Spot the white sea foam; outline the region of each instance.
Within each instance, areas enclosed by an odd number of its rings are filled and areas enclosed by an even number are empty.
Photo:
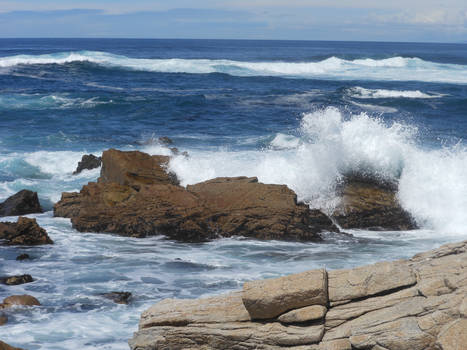
[[[429,93],[425,93],[418,90],[398,90],[376,89],[367,89],[360,87],[354,87],[348,90],[352,97],[359,98],[368,99],[372,98],[376,99],[385,98],[399,98],[422,99],[428,99],[439,98],[445,96],[444,94]]]
[[[76,97],[72,98],[65,94],[52,94],[48,95],[36,94],[5,94],[0,97],[0,108],[9,110],[14,109],[30,109],[34,110],[49,109],[59,109],[82,108],[93,108],[98,105],[114,103],[112,100],[103,100],[97,97],[85,98]]]
[[[278,61],[262,62],[253,62],[226,60],[196,59],[136,59],[104,52],[88,51],[80,51],[78,52],[68,52],[40,55],[19,55],[0,58],[0,67],[13,67],[18,65],[61,64],[76,62],[89,62],[104,66],[155,72],[182,73],[224,73],[237,76],[280,76],[289,77],[352,80],[357,79],[374,80],[417,81],[459,83],[463,84],[467,83],[467,65],[436,63],[417,58],[395,57],[384,59],[366,59],[346,60],[335,57],[331,57],[318,62],[282,62]]]
[[[380,119],[371,117],[364,113],[346,117],[337,109],[331,107],[303,115],[299,132],[301,136],[300,140],[284,141],[285,135],[279,135],[273,140],[271,149],[260,151],[231,152],[227,151],[190,151],[190,158],[176,157],[170,162],[170,169],[178,175],[184,185],[206,180],[218,176],[257,176],[263,183],[273,183],[286,184],[298,193],[299,199],[306,201],[313,207],[330,211],[337,202],[335,195],[335,186],[344,174],[351,172],[360,172],[369,173],[382,178],[400,180],[399,198],[403,206],[412,213],[419,224],[426,228],[444,232],[449,227],[449,234],[466,233],[467,221],[465,214],[467,210],[467,151],[461,147],[450,149],[429,151],[420,148],[416,142],[418,131],[415,127],[399,123],[386,124]],[[276,146],[285,143],[284,147]]]

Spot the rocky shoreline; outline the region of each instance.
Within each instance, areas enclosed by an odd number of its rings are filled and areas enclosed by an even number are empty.
[[[358,349],[365,350],[463,350],[467,341],[467,241],[445,245],[437,249],[416,255],[410,259],[379,263],[346,270],[312,270],[279,278],[244,283],[243,290],[225,295],[195,300],[165,299],[142,313],[139,329],[129,343],[132,350],[179,349],[243,349],[346,350]]]

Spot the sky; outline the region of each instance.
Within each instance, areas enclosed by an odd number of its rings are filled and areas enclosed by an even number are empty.
[[[411,41],[420,42],[467,42],[467,0],[251,0],[125,0],[0,0],[0,38],[33,37],[164,38],[253,39],[302,40]]]

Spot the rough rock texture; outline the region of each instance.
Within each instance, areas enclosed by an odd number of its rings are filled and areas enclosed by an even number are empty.
[[[2,203],[0,203],[0,216],[14,216],[30,214],[35,213],[42,213],[43,211],[40,205],[38,197],[37,192],[33,192],[29,190],[22,190],[14,195],[8,198]]]
[[[101,157],[97,157],[92,154],[88,154],[90,155],[83,155],[81,161],[79,161],[77,168],[73,173],[73,175],[76,175],[80,173],[84,170],[89,170],[94,169],[100,167],[102,162],[102,158]]]
[[[386,182],[376,179],[359,175],[353,175],[345,178],[340,189],[341,201],[332,216],[342,228],[347,229],[355,228],[379,230],[408,230],[416,228],[415,224],[409,213],[404,210],[398,202],[397,195],[397,185],[392,183]]]
[[[46,231],[37,224],[36,219],[32,219],[24,217],[19,217],[17,223],[7,222],[0,222],[0,240],[4,240],[7,245],[32,245],[53,244],[53,241],[49,237]]]
[[[0,350],[23,350],[23,349],[11,346],[8,344],[0,340]]]
[[[39,301],[34,297],[29,295],[15,295],[5,298],[3,301],[0,305],[0,309],[4,308],[8,308],[14,306],[37,306],[41,305]]]
[[[2,283],[8,285],[16,285],[33,282],[33,277],[32,279],[31,275],[26,274],[24,275],[10,276],[4,277],[0,277],[0,283]]]
[[[179,300],[169,299],[159,302],[143,313],[138,330],[129,343],[132,350],[176,349],[257,349],[334,350],[455,350],[466,349],[467,338],[467,241],[446,245],[432,251],[416,255],[412,259],[381,263],[348,270],[327,271],[315,270],[306,273],[322,277],[313,282],[309,281],[301,274],[263,281],[246,283],[243,290],[226,295],[197,300]],[[326,298],[309,298],[307,291],[317,290]],[[284,313],[291,307],[296,309]]]
[[[107,232],[136,237],[162,234],[174,239],[186,241],[203,241],[221,236],[241,235],[263,239],[306,240],[320,240],[319,231],[339,231],[330,219],[318,210],[310,210],[306,205],[297,203],[296,194],[284,185],[267,185],[258,182],[257,178],[238,177],[234,178],[218,178],[184,188],[179,185],[175,175],[167,173],[165,169],[169,158],[162,156],[152,156],[139,152],[123,152],[115,150],[108,150],[103,153],[103,163],[100,177],[97,183],[89,183],[78,193],[63,193],[62,198],[54,207],[54,215],[71,218],[73,227],[80,231]]]

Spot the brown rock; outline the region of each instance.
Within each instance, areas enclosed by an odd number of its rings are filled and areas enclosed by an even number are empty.
[[[31,275],[25,274],[26,275],[21,275],[5,277],[0,278],[1,283],[8,285],[16,285],[33,282]]]
[[[0,326],[5,325],[8,321],[8,317],[6,315],[2,314],[0,314]]]
[[[24,349],[14,347],[0,340],[0,350],[22,350]]]
[[[0,239],[5,240],[7,245],[32,245],[53,244],[53,241],[49,237],[46,231],[37,224],[36,219],[32,219],[24,217],[19,217],[17,223],[7,222],[0,222]]]
[[[282,323],[288,324],[293,323],[300,323],[312,321],[321,319],[325,316],[327,309],[324,305],[314,305],[306,307],[290,311],[282,315],[277,319]]]
[[[459,319],[447,325],[438,336],[437,343],[441,350],[465,350],[467,346],[467,319]]]
[[[3,300],[3,304],[5,307],[9,307],[18,305],[23,306],[37,306],[41,305],[39,301],[34,297],[29,295],[15,295],[7,297]]]
[[[0,203],[0,216],[13,216],[24,215],[34,213],[42,213],[43,211],[40,205],[38,197],[37,192],[33,192],[28,190],[21,190],[21,191],[12,196],[8,198],[2,203]]]
[[[171,238],[191,242],[205,241],[214,237],[240,235],[264,239],[303,240],[320,240],[319,231],[338,231],[337,227],[320,211],[309,209],[306,205],[297,203],[295,193],[285,186],[260,184],[256,178],[219,178],[184,188],[175,184],[174,177],[164,171],[169,157],[152,156],[139,152],[124,152],[113,150],[103,152],[103,164],[100,177],[97,183],[89,183],[78,193],[63,193],[62,198],[54,207],[54,216],[70,217],[73,227],[80,231],[107,232],[137,237],[162,234]]]
[[[283,277],[250,282],[245,283],[243,289],[243,302],[252,319],[270,319],[290,310],[313,305],[326,305],[328,300],[327,295],[327,279],[325,270],[312,270],[301,273]]]
[[[102,158],[101,157],[97,157],[92,154],[88,154],[90,155],[83,155],[81,161],[79,161],[77,168],[73,173],[73,175],[76,175],[80,173],[84,170],[89,170],[94,169],[100,167],[102,162]]]
[[[105,293],[100,294],[105,298],[109,299],[118,304],[128,304],[130,299],[132,295],[132,293],[128,292],[123,292],[111,291],[113,292]]]
[[[358,175],[353,175],[345,178],[340,189],[341,197],[341,202],[332,215],[342,228],[349,229],[354,228],[380,230],[408,230],[416,228],[416,225],[408,212],[403,209],[398,202],[397,197],[397,184],[382,181],[374,178]]]

